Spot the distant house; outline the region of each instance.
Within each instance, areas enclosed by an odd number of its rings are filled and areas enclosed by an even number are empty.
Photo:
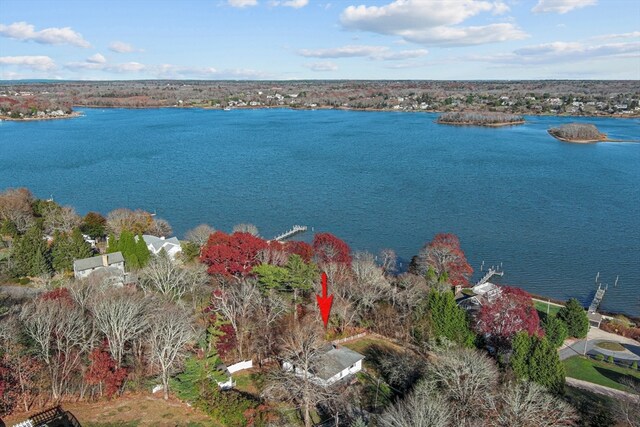
[[[502,291],[499,286],[489,282],[485,282],[469,288],[470,292],[462,292],[456,293],[456,300],[458,305],[469,312],[473,313],[479,310],[482,305],[493,302],[500,295]]]
[[[74,269],[74,276],[79,279],[85,278],[97,271],[108,273],[124,277],[125,271],[124,259],[121,252],[116,252],[83,259],[75,260],[73,265]]]
[[[179,240],[175,237],[167,239],[164,237],[158,237],[151,235],[143,235],[142,237],[146,244],[149,250],[152,254],[157,255],[164,249],[167,254],[171,259],[175,259],[177,253],[181,252],[181,246]]]
[[[331,344],[323,348],[320,355],[314,362],[314,367],[311,372],[307,373],[313,382],[326,387],[331,385],[362,370],[362,361],[365,356],[347,348]],[[295,369],[296,375],[304,377],[305,373],[288,362],[284,362],[283,368],[290,371]]]

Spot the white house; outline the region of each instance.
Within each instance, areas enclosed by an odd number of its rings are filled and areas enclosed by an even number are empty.
[[[123,277],[125,276],[125,268],[123,256],[121,252],[117,252],[113,253],[105,254],[89,258],[75,260],[73,264],[74,270],[74,276],[79,279],[85,278],[95,272],[100,271],[109,272],[115,275]]]
[[[160,251],[164,249],[167,254],[171,259],[175,259],[177,253],[181,252],[181,246],[179,240],[175,237],[167,239],[164,237],[158,237],[151,235],[143,235],[142,237],[146,244],[149,250],[152,254],[156,255],[160,253]]]
[[[295,369],[295,374],[301,377],[308,375],[313,382],[326,387],[331,385],[362,370],[363,355],[345,347],[330,344],[322,349],[320,355],[314,362],[314,366],[310,371],[306,373],[301,369],[294,366],[289,362],[283,362],[283,369],[290,371]]]

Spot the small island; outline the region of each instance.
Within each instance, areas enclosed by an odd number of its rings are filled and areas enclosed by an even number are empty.
[[[524,116],[504,113],[482,112],[448,112],[440,115],[437,121],[440,124],[467,126],[480,126],[495,127],[517,125],[525,123]]]
[[[595,125],[586,123],[569,123],[556,128],[552,128],[548,130],[548,133],[557,139],[564,142],[581,143],[594,143],[608,140],[607,135],[599,131]]]

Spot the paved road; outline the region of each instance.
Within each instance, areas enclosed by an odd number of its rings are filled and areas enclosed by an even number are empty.
[[[592,355],[600,353],[606,356],[612,355],[617,360],[623,360],[631,362],[636,361],[640,362],[640,345],[637,341],[591,327],[588,336],[588,342],[584,339],[580,340],[568,341],[566,346],[562,347],[559,351],[560,360],[564,360],[573,356],[585,354],[585,343],[586,345],[586,353]],[[596,344],[602,341],[608,341],[617,342],[624,346],[626,350],[622,352],[611,351],[596,347]]]

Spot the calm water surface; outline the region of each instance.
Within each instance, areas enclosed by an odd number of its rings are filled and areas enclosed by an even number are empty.
[[[458,234],[468,258],[479,276],[480,265],[502,264],[506,273],[502,282],[521,286],[531,292],[562,299],[574,296],[586,303],[593,295],[595,274],[611,285],[602,308],[640,315],[640,144],[610,143],[586,145],[561,144],[546,133],[547,128],[571,121],[590,121],[612,138],[640,139],[640,120],[527,117],[527,125],[497,129],[441,126],[434,123],[436,115],[374,112],[261,110],[214,111],[165,109],[145,110],[85,110],[83,118],[26,123],[4,122],[0,125],[0,188],[26,186],[43,199],[52,195],[58,203],[72,205],[82,214],[95,209],[105,214],[118,207],[143,208],[169,220],[179,236],[201,222],[228,231],[238,222],[253,222],[267,238],[300,223],[321,231],[330,231],[345,239],[353,249],[375,251],[390,246],[406,261],[439,231]],[[617,274],[621,277],[616,288],[612,288]]]

